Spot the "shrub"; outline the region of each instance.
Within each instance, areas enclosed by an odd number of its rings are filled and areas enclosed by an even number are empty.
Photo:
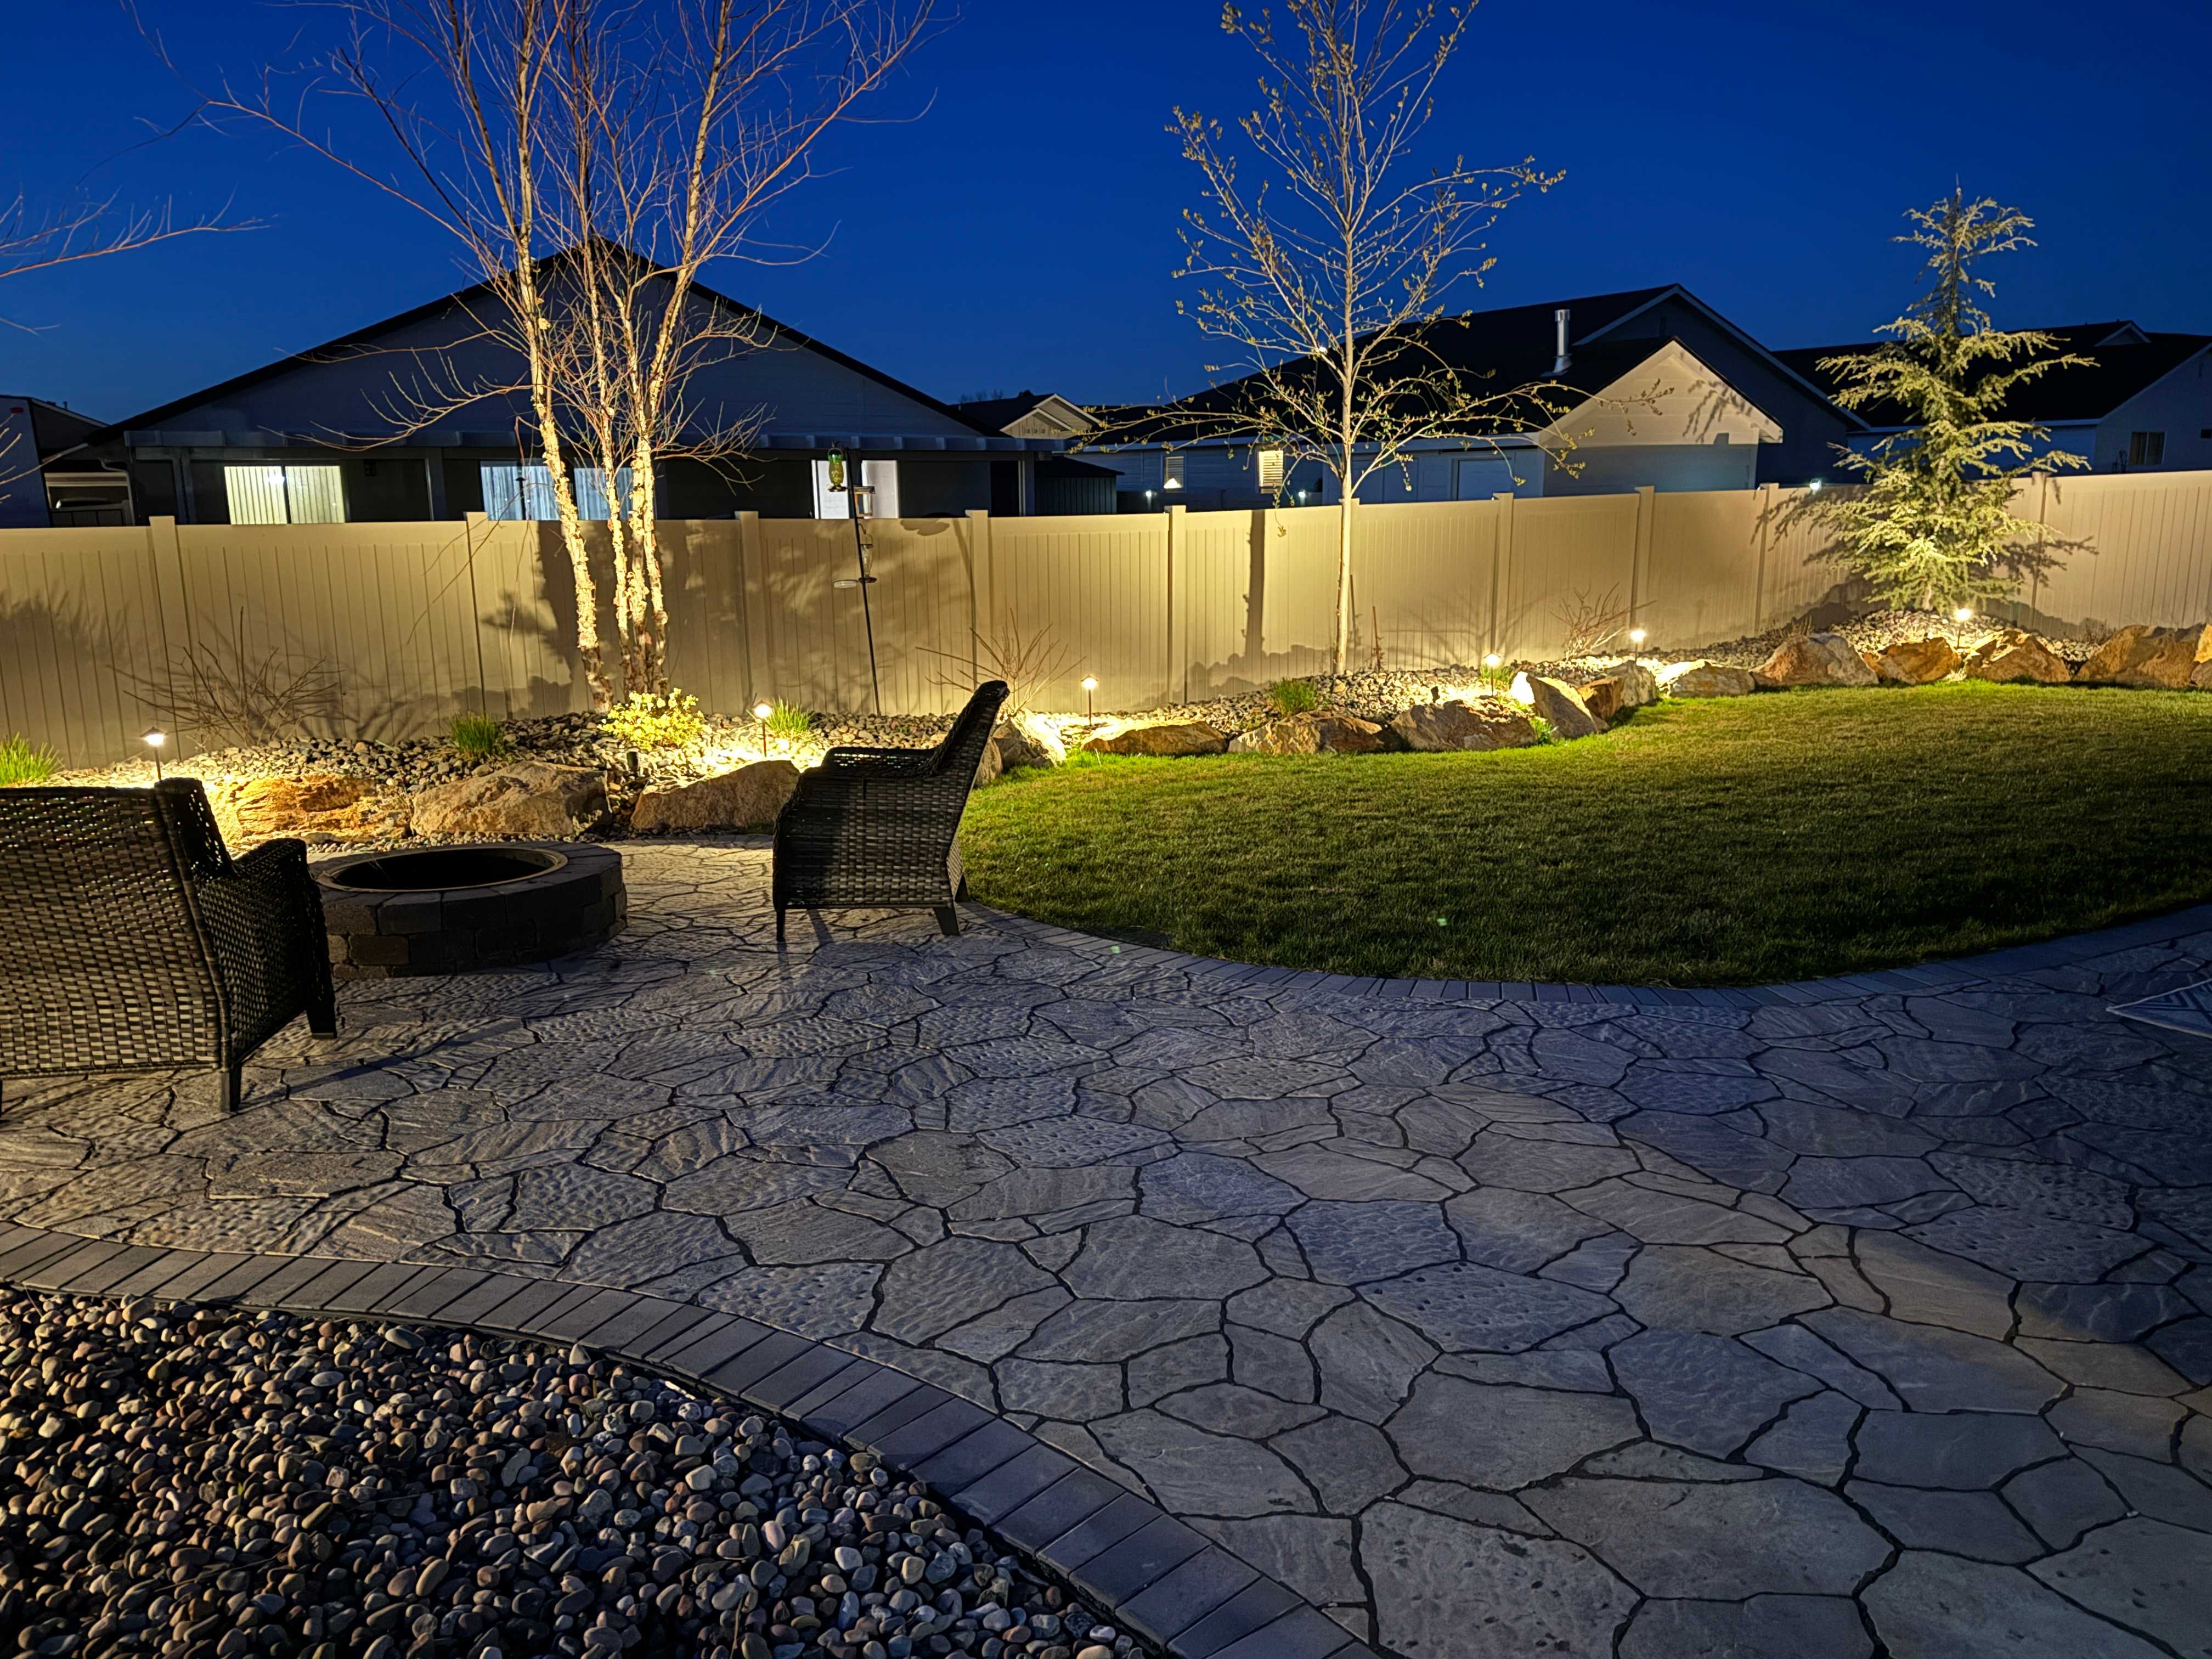
[[[1267,702],[1279,716],[1288,717],[1310,713],[1320,706],[1320,693],[1310,680],[1286,678],[1271,684],[1266,695]]]
[[[636,693],[613,707],[603,717],[604,729],[629,749],[640,750],[683,747],[700,742],[705,733],[705,721],[695,696],[673,689],[665,694]]]
[[[808,711],[779,699],[764,723],[770,736],[794,744],[805,738],[813,730],[813,717]]]
[[[485,715],[463,713],[454,716],[450,727],[451,744],[465,760],[475,763],[505,758],[514,751],[501,722]]]
[[[19,734],[0,742],[0,787],[41,782],[52,776],[58,769],[58,758],[50,749],[34,745]]]
[[[1559,734],[1553,724],[1547,718],[1539,715],[1530,715],[1528,720],[1539,744],[1553,744],[1565,742]]]

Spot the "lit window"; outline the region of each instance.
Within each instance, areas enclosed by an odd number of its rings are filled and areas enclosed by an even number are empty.
[[[1163,456],[1163,489],[1182,489],[1185,483],[1185,456],[1176,453],[1169,453]]]
[[[898,464],[896,459],[869,460],[861,463],[863,486],[869,493],[865,504],[866,515],[872,518],[894,519],[900,517]]]
[[[1272,492],[1279,491],[1283,484],[1285,468],[1285,454],[1282,449],[1261,449],[1257,453],[1259,488],[1263,491]]]
[[[605,470],[595,467],[577,467],[574,471],[576,501],[580,518],[587,521],[606,521],[612,516],[612,504],[605,486]],[[618,470],[616,481],[616,499],[627,502],[631,494],[633,477],[631,468],[624,467]],[[550,474],[547,490],[550,497]]]
[[[229,520],[234,525],[338,523],[345,520],[340,467],[333,465],[226,465],[224,473]]]
[[[550,470],[542,464],[486,464],[481,469],[485,516],[495,520],[553,520],[557,515]]]
[[[2135,432],[2130,434],[2128,462],[2130,466],[2158,466],[2162,464],[2164,435],[2162,431]]]

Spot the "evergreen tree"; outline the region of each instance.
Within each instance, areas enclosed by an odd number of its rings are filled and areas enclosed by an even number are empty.
[[[2049,431],[2037,423],[2002,417],[2014,390],[2061,366],[2091,366],[2089,358],[2058,352],[2054,337],[2039,331],[1998,331],[1980,303],[1996,290],[1974,268],[1986,257],[2031,246],[2029,216],[1984,198],[1970,202],[1958,191],[1909,215],[1913,229],[1894,240],[1927,249],[1927,287],[1905,315],[1876,331],[1893,337],[1874,351],[1822,360],[1839,404],[1856,410],[1881,406],[1905,412],[1911,423],[1862,454],[1845,452],[1841,465],[1863,488],[1813,498],[1814,511],[1838,538],[1830,555],[1891,605],[1926,607],[1980,604],[2009,596],[2027,579],[2057,562],[2055,545],[2046,532],[2013,515],[2008,503],[2019,483],[2033,472],[2087,465],[2076,455],[2043,449]]]

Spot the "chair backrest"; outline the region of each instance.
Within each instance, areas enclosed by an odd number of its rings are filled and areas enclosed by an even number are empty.
[[[161,1053],[215,1053],[219,1024],[215,975],[191,892],[198,878],[226,870],[229,862],[198,781],[185,779],[148,789],[26,787],[0,788],[0,1046],[27,1069],[67,1069],[70,1053],[87,1068],[149,1063]]]
[[[981,760],[983,749],[995,730],[998,713],[1010,694],[1010,687],[1005,681],[994,680],[980,684],[933,753],[927,769],[930,775],[957,778],[963,786],[971,782]]]

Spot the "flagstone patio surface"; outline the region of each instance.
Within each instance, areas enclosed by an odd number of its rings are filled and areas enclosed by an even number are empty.
[[[2212,932],[2074,950],[2069,963],[1942,976],[1941,991],[1841,987],[1711,1007],[1465,997],[1441,988],[1233,984],[1199,964],[975,914],[965,937],[939,939],[927,917],[860,918],[775,950],[758,845],[629,844],[632,925],[613,948],[543,970],[346,987],[339,1042],[288,1033],[249,1069],[247,1105],[225,1118],[202,1077],[12,1083],[0,1140],[0,1209],[22,1223],[136,1243],[480,1264],[691,1298],[876,1358],[968,1395],[1141,1491],[1397,1656],[1790,1655],[1792,1659],[2129,1659],[2212,1651],[2212,1042],[2112,1018],[2107,1007],[2212,972]]]

